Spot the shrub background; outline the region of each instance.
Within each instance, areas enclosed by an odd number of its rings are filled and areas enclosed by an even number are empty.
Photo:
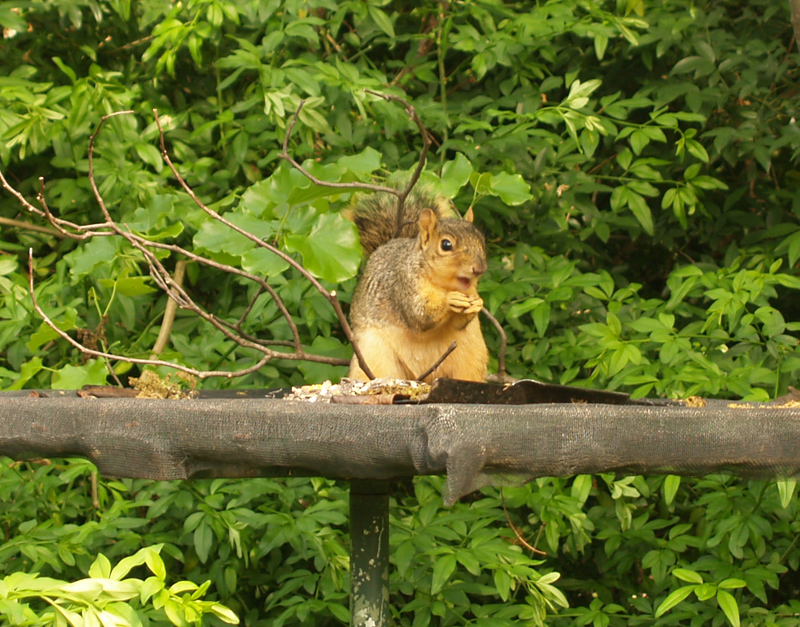
[[[112,119],[97,140],[95,166],[99,187],[114,216],[138,231],[267,275],[296,316],[305,345],[346,359],[350,353],[328,305],[300,276],[246,246],[203,214],[175,185],[159,154],[153,108],[163,117],[169,154],[202,201],[282,245],[348,300],[360,257],[339,214],[351,195],[315,188],[276,158],[288,124],[301,99],[307,99],[290,144],[291,153],[330,180],[379,178],[413,166],[422,143],[401,107],[364,93],[367,88],[402,95],[414,104],[434,139],[426,176],[465,209],[472,202],[490,243],[490,269],[482,284],[483,299],[509,332],[508,370],[514,376],[627,391],[636,395],[774,398],[799,379],[797,262],[800,258],[797,63],[788,3],[754,2],[446,2],[110,1],[58,0],[0,5],[0,162],[9,181],[32,200],[44,176],[46,201],[57,214],[81,224],[102,221],[87,180],[87,144],[102,115],[131,108],[135,114]],[[441,511],[438,479],[425,478],[397,490],[393,511],[393,600],[398,624],[537,624],[567,596],[571,607],[548,620],[554,625],[697,624],[796,624],[798,548],[794,483],[747,482],[720,476],[693,479],[600,476],[543,480],[503,492],[509,515],[524,537],[548,553],[535,558],[517,548],[497,491]],[[159,541],[170,570],[201,583],[251,625],[335,624],[346,619],[345,488],[322,480],[164,483],[101,480],[99,507],[92,505],[85,463],[6,465],[0,478],[3,573],[24,570],[80,577],[98,550],[117,558]],[[138,255],[110,237],[75,244],[8,221],[37,223],[6,193],[0,199],[0,387],[67,388],[107,381],[106,364],[82,358],[40,322],[27,297],[27,249],[33,247],[37,297],[61,328],[120,354],[149,356],[165,303]],[[255,359],[190,315],[178,315],[167,358],[201,369],[244,367]],[[187,286],[214,314],[236,320],[246,308],[253,290],[234,278],[189,264]],[[285,386],[341,376],[343,369],[278,360],[233,386]],[[248,330],[286,340],[289,331],[272,302],[260,297],[248,320]],[[656,609],[669,595],[679,605],[655,618]],[[120,377],[139,372],[118,363]],[[490,351],[499,342],[487,326]]]

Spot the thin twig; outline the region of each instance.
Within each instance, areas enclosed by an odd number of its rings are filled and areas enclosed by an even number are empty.
[[[507,341],[507,335],[497,319],[490,313],[486,307],[482,307],[482,312],[489,320],[493,325],[500,335],[501,341],[500,349],[498,352],[498,374],[502,378],[506,378],[506,367],[505,363],[506,359]]]
[[[88,152],[88,173],[89,181],[97,202],[106,219],[116,234],[122,237],[143,254],[149,266],[151,275],[158,286],[183,308],[190,310],[222,332],[225,337],[246,348],[252,348],[264,353],[268,359],[284,355],[280,353],[271,351],[258,344],[246,341],[219,323],[218,319],[198,306],[179,285],[175,284],[168,272],[157,257],[148,248],[150,242],[118,227],[111,216],[97,186],[94,174],[94,142],[105,122],[112,117],[127,113],[121,112],[103,116],[97,128],[90,138]],[[200,202],[189,187],[184,182],[184,187],[189,190],[196,202]]]
[[[118,387],[122,388],[124,386],[117,375],[113,368],[109,359],[105,359],[104,361],[109,374],[115,381]]]
[[[337,365],[347,364],[345,359],[309,354],[302,348],[297,327],[281,299],[272,287],[263,279],[239,269],[204,258],[176,245],[154,242],[123,229],[114,221],[97,186],[94,171],[94,145],[97,137],[107,119],[132,112],[125,111],[113,113],[102,118],[89,143],[89,180],[96,200],[106,219],[104,223],[88,225],[78,225],[54,216],[47,205],[44,196],[44,181],[40,176],[40,191],[37,197],[43,209],[35,207],[0,174],[0,185],[16,197],[28,212],[47,219],[61,236],[77,240],[100,236],[118,235],[124,238],[143,255],[150,268],[151,276],[170,298],[170,302],[189,310],[210,323],[227,337],[241,346],[261,352],[264,356],[258,363],[249,368],[237,371],[200,371],[157,359],[130,358],[87,348],[60,330],[44,312],[35,300],[32,269],[32,252],[29,253],[30,270],[29,275],[31,296],[34,308],[48,325],[56,331],[58,335],[87,355],[138,364],[171,367],[198,377],[222,376],[229,377],[245,375],[257,370],[272,359],[306,360]],[[173,280],[151,248],[174,252],[187,258],[255,282],[272,296],[288,324],[293,336],[293,342],[265,341],[247,337],[231,331],[234,326],[206,312],[196,304],[180,285],[180,281]],[[199,206],[204,207],[176,171],[167,154],[168,163],[182,185]],[[295,353],[275,351],[265,347],[269,344],[295,347]],[[292,265],[297,265],[293,258],[274,250]],[[163,131],[160,125],[162,149],[165,153]],[[328,294],[319,284],[317,288]],[[340,316],[345,316],[339,307]]]
[[[790,19],[792,26],[794,35],[793,38],[793,42],[797,42],[798,46],[800,46],[800,0],[790,0],[791,17]],[[792,41],[788,48],[790,50],[792,46]]]
[[[423,381],[427,377],[433,373],[450,355],[457,347],[457,342],[453,341],[446,350],[433,365],[416,379],[418,381]]]
[[[377,92],[366,88],[365,92],[388,101],[400,103],[406,112],[419,129],[423,142],[423,147],[418,158],[417,165],[405,188],[396,194],[398,199],[396,222],[395,237],[399,237],[405,222],[405,200],[413,189],[420,177],[425,164],[431,143],[431,138],[429,133],[423,124],[414,106],[404,99],[394,95]]]
[[[150,35],[128,43],[121,46],[110,51],[111,54],[115,54],[140,44],[145,43],[153,39],[155,35]]]
[[[91,499],[93,508],[97,511],[100,507],[98,493],[98,470],[93,470],[90,475]]]
[[[347,319],[336,296],[336,291],[328,292],[309,272],[292,258],[259,239],[253,239],[261,246],[276,253],[283,258],[299,271],[329,302],[333,308],[348,340],[353,348],[356,359],[365,375],[370,379],[376,378],[365,359]],[[316,184],[325,187],[342,188],[340,187],[368,189],[374,191],[387,191],[391,193],[398,193],[393,188],[363,184],[344,184],[321,181],[302,168],[288,153],[288,141],[304,103],[302,99],[284,137],[282,152],[279,156],[286,159],[289,163]],[[171,161],[167,161],[175,174],[179,176]],[[201,206],[207,213],[212,211],[207,208]]]
[[[87,239],[91,237],[107,235],[113,235],[115,230],[113,222],[87,225],[80,225],[55,217],[50,210],[46,202],[44,177],[39,176],[40,190],[36,198],[42,206],[42,211],[35,210],[38,215],[44,215],[55,228],[66,237],[78,240]],[[65,227],[68,227],[79,233],[68,232]],[[34,209],[29,205],[27,206]]]
[[[169,298],[166,304],[161,326],[158,336],[152,350],[154,356],[160,355],[166,347],[169,340],[177,309],[177,302],[173,299]],[[172,279],[176,285],[182,286],[185,274],[187,260],[181,260],[176,263],[174,275]]]
[[[418,181],[424,168],[431,143],[431,139],[416,110],[409,102],[397,96],[377,92],[367,89],[365,92],[386,100],[400,103],[419,129],[423,140],[423,148],[420,154],[416,167],[405,188],[401,190],[391,187],[359,182],[343,183],[323,181],[310,173],[289,154],[288,145],[291,136],[305,102],[301,100],[287,128],[279,157],[285,160],[313,183],[322,187],[337,189],[366,190],[374,192],[382,192],[392,194],[398,198],[395,237],[398,237],[405,223],[404,213],[405,201]],[[339,316],[340,309],[337,302],[331,301],[348,339],[353,347],[358,363],[368,378],[374,379],[374,375],[368,367],[352,332],[343,314]],[[300,271],[306,276],[305,269]]]
[[[503,490],[501,486],[500,491],[502,506],[508,525],[514,533],[519,543],[534,554],[547,555],[547,553],[539,549],[537,549],[535,545],[538,541],[541,529],[533,546],[525,540],[522,535],[521,532],[514,524],[511,520],[506,505]]]
[[[35,296],[33,266],[33,251],[29,248],[29,292],[34,309],[42,318],[47,325],[61,337],[83,353],[96,357],[144,365],[169,367],[195,376],[201,379],[216,376],[220,376],[230,378],[257,371],[274,357],[271,355],[267,355],[255,365],[247,369],[235,372],[223,371],[202,371],[158,359],[133,358],[90,349],[75,340],[65,332],[60,329],[47,315],[39,305]],[[281,354],[281,357],[291,357],[291,354],[287,355]]]
[[[0,225],[2,225],[45,234],[60,238],[66,237],[59,231],[51,228],[33,224],[19,220],[8,218],[0,217]]]
[[[374,378],[358,347],[353,333],[336,295],[336,291],[329,291],[310,273],[292,257],[249,232],[237,226],[203,203],[196,195],[180,174],[171,159],[166,147],[165,137],[157,110],[154,108],[154,115],[159,134],[161,153],[164,160],[181,186],[200,209],[213,218],[254,242],[257,246],[265,248],[285,261],[299,272],[326,298],[333,308],[348,340],[352,345],[358,361],[367,376]],[[300,359],[306,359],[309,355],[299,349],[300,343],[296,327],[288,312],[272,287],[264,281],[258,281],[275,300],[292,329]],[[321,361],[321,356],[314,356],[314,361]],[[214,325],[222,331],[227,334],[226,330],[218,325]],[[284,145],[289,141],[285,138]]]
[[[378,185],[356,181],[344,183],[336,182],[324,181],[316,177],[309,172],[290,155],[288,151],[288,143],[301,111],[306,101],[301,100],[287,129],[282,146],[282,150],[277,157],[284,159],[313,183],[322,187],[338,189],[361,190],[366,190],[376,192],[384,192],[399,196],[398,190],[391,187]]]
[[[430,36],[431,32],[439,26],[442,14],[436,13],[428,16],[425,20],[420,31],[421,39],[417,46],[416,55],[412,63],[404,66],[391,82],[393,86],[397,85],[404,76],[414,70],[416,66],[428,53],[434,44],[433,38]]]

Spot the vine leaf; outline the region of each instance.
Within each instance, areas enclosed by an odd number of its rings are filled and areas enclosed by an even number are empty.
[[[285,236],[285,244],[288,251],[301,253],[305,268],[315,276],[327,281],[337,283],[353,277],[357,272],[361,258],[361,250],[357,231],[354,224],[348,221],[339,214],[323,214],[307,237],[293,234]]]

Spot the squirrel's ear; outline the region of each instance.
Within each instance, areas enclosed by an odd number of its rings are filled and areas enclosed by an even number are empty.
[[[437,218],[435,212],[426,208],[421,211],[418,219],[420,239],[423,246],[427,245],[427,244],[433,236],[437,225]]]
[[[467,221],[468,222],[472,223],[474,219],[474,215],[471,205],[463,217],[463,219]]]

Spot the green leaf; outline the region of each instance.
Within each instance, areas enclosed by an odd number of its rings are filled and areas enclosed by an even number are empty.
[[[307,361],[301,361],[298,365],[298,370],[302,373],[304,383],[309,384],[322,383],[327,380],[335,380],[342,376],[347,376],[347,367],[333,367],[329,365]],[[350,345],[341,341],[337,338],[331,337],[316,336],[309,345],[309,352],[313,354],[348,359],[352,357],[352,351]]]
[[[369,4],[368,7],[369,14],[383,32],[391,38],[395,38],[395,31],[392,23],[389,17],[384,11],[373,4]]]
[[[683,581],[691,583],[699,584],[703,584],[703,578],[697,573],[693,571],[686,569],[680,568],[676,568],[672,570],[672,575]]]
[[[740,616],[737,602],[731,594],[723,590],[717,590],[717,600],[720,607],[728,620],[733,627],[740,627]]]
[[[686,147],[689,153],[704,163],[708,163],[709,159],[709,156],[705,148],[697,141],[693,139],[686,139]]]
[[[694,590],[695,586],[684,586],[674,591],[666,597],[666,599],[656,608],[655,617],[658,618],[671,609],[676,606],[688,597]]]
[[[286,248],[291,252],[297,252],[302,255],[304,267],[315,276],[334,283],[341,282],[356,275],[361,258],[361,249],[355,225],[338,214],[322,214],[308,236],[292,234],[286,237]]]
[[[544,336],[549,325],[550,320],[551,308],[549,303],[542,303],[534,308],[532,316],[533,316],[534,323],[538,336],[542,337]]]
[[[714,63],[699,56],[689,56],[678,61],[673,67],[671,74],[677,74],[695,72],[696,77],[706,76],[716,69]]]
[[[509,174],[505,172],[501,172],[492,176],[489,188],[489,193],[500,197],[503,202],[512,206],[519,205],[531,199],[530,187],[519,174]]]
[[[256,247],[243,254],[241,258],[242,269],[250,273],[264,278],[276,276],[284,272],[290,266],[289,262],[273,252],[263,247]]]
[[[654,233],[654,225],[651,211],[644,197],[637,193],[628,189],[628,206],[647,234],[652,236]]]
[[[89,240],[85,245],[64,256],[71,268],[71,272],[76,279],[92,274],[100,266],[110,266],[119,253],[119,238],[103,237],[98,237]]]
[[[784,509],[790,505],[797,486],[797,479],[790,479],[777,480],[776,485],[779,493],[781,505]]]
[[[60,336],[51,326],[44,322],[42,322],[37,330],[31,334],[30,338],[26,345],[29,351],[34,352],[38,351],[40,347],[49,342],[58,339]],[[52,321],[59,330],[66,332],[70,331],[76,328],[77,310],[68,307],[59,318]]]
[[[507,602],[510,597],[513,586],[513,582],[511,578],[504,568],[500,567],[495,570],[493,576],[496,591],[503,602]]]
[[[5,389],[9,391],[22,389],[30,379],[34,377],[43,367],[43,363],[41,357],[36,356],[22,364],[19,371],[19,375],[13,383]]]
[[[672,475],[667,475],[664,482],[663,489],[665,502],[667,505],[671,505],[673,501],[681,482],[680,476]]]
[[[594,47],[596,56],[598,60],[602,60],[605,54],[606,49],[608,44],[608,37],[598,34],[594,36]]]
[[[571,488],[571,496],[577,500],[581,504],[585,503],[593,486],[593,475],[578,475],[573,481]]]
[[[470,182],[478,195],[486,195],[492,193],[492,182],[493,178],[492,174],[485,172],[484,173],[472,172],[470,175]]]
[[[466,157],[461,153],[457,153],[454,160],[446,162],[442,168],[441,185],[441,192],[448,198],[454,198],[460,189],[469,182],[470,176],[473,171],[472,165]]]
[[[119,294],[131,297],[140,296],[160,291],[148,283],[152,282],[151,276],[139,276],[137,277],[122,277],[115,280],[109,279],[103,279],[99,281],[99,284],[106,288],[113,289]]]
[[[240,624],[240,621],[238,617],[232,610],[225,606],[218,603],[213,603],[209,609],[214,615],[225,623],[236,625]],[[344,607],[337,604],[330,604],[329,608],[337,607],[341,608],[345,616],[349,617],[349,614]]]
[[[381,167],[381,154],[370,146],[359,153],[338,158],[337,164],[355,173],[362,174],[370,174],[377,170]]]
[[[88,573],[91,578],[110,578],[111,568],[110,562],[106,556],[101,553],[96,558],[90,567]]]
[[[202,521],[195,530],[193,536],[195,550],[200,561],[205,564],[208,560],[212,548],[214,544],[214,535],[210,526],[204,521]]]
[[[433,567],[431,583],[431,596],[439,593],[450,578],[454,571],[456,566],[456,555],[451,553],[438,558],[435,562]]]
[[[53,389],[62,389],[66,390],[79,389],[86,385],[105,385],[109,372],[104,360],[95,359],[91,359],[81,366],[66,365],[53,372],[52,381]]]
[[[60,57],[55,56],[51,58],[53,62],[64,74],[68,76],[72,83],[75,83],[77,79],[77,75],[75,71],[63,62]]]
[[[232,255],[241,255],[255,247],[256,243],[246,236],[239,233],[223,223],[213,219],[209,219],[203,223],[194,237],[195,246],[204,250]],[[244,210],[226,215],[227,220],[241,229],[263,240],[270,240],[275,233],[276,225],[253,215],[248,211]]]
[[[565,106],[570,106],[577,109],[583,108],[588,102],[588,96],[601,86],[602,81],[598,79],[592,79],[584,82],[577,79],[571,84],[569,94],[562,104]]]
[[[160,555],[162,544],[158,544],[143,548],[140,552],[144,554],[145,562],[147,566],[157,579],[164,581],[166,577],[166,570],[164,562]]]
[[[694,589],[695,594],[700,601],[705,601],[710,599],[714,597],[717,591],[717,587],[710,583],[703,583],[705,584],[695,586]]]

